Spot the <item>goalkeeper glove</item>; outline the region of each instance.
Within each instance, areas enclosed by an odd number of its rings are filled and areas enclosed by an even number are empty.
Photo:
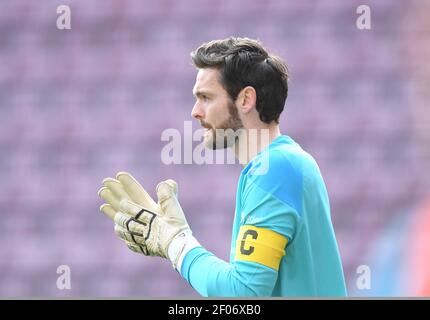
[[[164,181],[158,184],[156,189],[158,200],[158,204],[154,201],[139,183],[129,173],[119,172],[115,179],[109,178],[103,180],[103,187],[99,191],[99,196],[107,202],[99,208],[115,222],[115,234],[122,239],[132,251],[151,256],[158,256],[170,259],[174,267],[180,270],[181,263],[183,258],[189,250],[200,245],[193,236],[177,198],[177,185],[175,181],[171,180]]]

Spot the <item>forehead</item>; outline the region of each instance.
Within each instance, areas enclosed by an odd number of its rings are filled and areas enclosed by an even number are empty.
[[[219,70],[212,68],[203,68],[198,71],[196,78],[196,81],[193,89],[193,93],[195,93],[201,91],[211,91],[215,90],[224,89],[223,88],[219,82],[219,78],[220,74]]]

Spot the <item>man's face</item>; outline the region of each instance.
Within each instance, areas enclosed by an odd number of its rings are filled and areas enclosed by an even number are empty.
[[[196,102],[192,111],[192,116],[201,122],[202,127],[206,128],[207,130],[204,136],[204,142],[206,147],[212,149],[218,149],[230,147],[236,142],[235,132],[239,129],[244,128],[235,104],[230,98],[227,92],[222,86],[219,81],[220,74],[218,70],[213,68],[199,69],[196,79],[196,82],[193,89],[193,93],[196,98]]]

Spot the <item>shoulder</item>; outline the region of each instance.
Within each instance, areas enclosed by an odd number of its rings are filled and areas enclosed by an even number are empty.
[[[301,148],[301,146],[294,142],[295,143],[283,144],[278,144],[262,152],[250,163],[246,169],[245,175],[248,181],[263,186],[268,183],[270,184],[279,181],[286,183],[301,184],[304,177],[314,174],[316,170],[319,172],[318,165],[311,155]]]
[[[272,195],[281,201],[293,207],[300,212],[303,193],[306,186],[306,181],[315,176],[320,176],[318,165],[312,156],[301,148],[296,142],[289,143],[279,143],[261,153],[249,164],[245,173],[245,188],[253,189],[257,187]]]

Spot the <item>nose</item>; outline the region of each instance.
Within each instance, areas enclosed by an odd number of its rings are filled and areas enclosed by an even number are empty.
[[[192,110],[191,115],[193,117],[199,120],[203,119],[204,117],[204,113],[203,109],[200,105],[199,102],[196,102]]]

